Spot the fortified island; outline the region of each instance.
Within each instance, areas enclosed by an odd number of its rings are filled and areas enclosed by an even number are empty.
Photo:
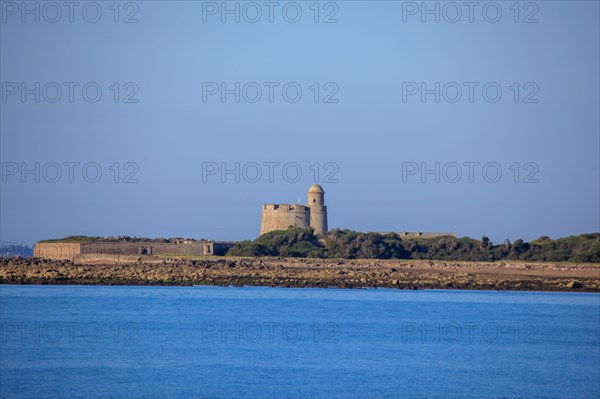
[[[49,240],[36,243],[34,250],[34,257],[58,260],[65,259],[82,262],[102,259],[119,262],[141,257],[146,258],[160,255],[177,257],[188,256],[223,256],[237,242],[229,241],[197,240],[165,240],[161,242],[154,240],[141,239],[130,241],[104,241],[100,240],[76,242],[65,240]],[[286,230],[294,228],[313,228],[316,234],[324,234],[328,232],[327,209],[325,202],[325,192],[319,184],[313,184],[308,191],[307,205],[297,204],[263,204],[262,209],[260,235],[279,230]],[[456,233],[440,233],[404,232],[390,233],[379,233],[382,234],[397,234],[401,237],[408,238],[433,238],[443,236],[456,236]]]
[[[211,285],[356,288],[371,287],[406,289],[439,288],[501,290],[575,291],[600,292],[600,265],[596,263],[600,237],[597,233],[555,240],[542,237],[530,244],[518,240],[513,244],[506,242],[495,247],[485,237],[478,241],[465,237],[457,239],[455,233],[390,232],[384,233],[359,233],[348,230],[329,230],[325,192],[319,184],[309,187],[307,204],[263,204],[259,238],[254,241],[239,242],[185,239],[162,239],[71,237],[63,239],[41,241],[35,245],[33,258],[0,258],[0,284],[99,284],[156,285]],[[576,262],[541,263],[527,260],[533,257],[560,255],[561,251],[571,255]],[[295,255],[291,250],[317,248],[338,251],[339,257]],[[240,253],[239,249],[250,248],[274,249],[280,253],[255,254],[251,251]],[[296,242],[300,247],[292,247],[289,241],[309,237],[307,241]],[[345,250],[351,247],[361,249],[360,254]],[[376,254],[372,249],[397,252]],[[427,250],[433,250],[430,258],[418,257],[427,255]],[[467,260],[454,260],[463,255]]]

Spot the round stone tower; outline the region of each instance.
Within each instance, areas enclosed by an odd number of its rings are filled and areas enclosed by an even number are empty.
[[[327,208],[324,204],[324,190],[319,184],[314,184],[309,188],[308,195],[308,205],[310,209],[310,226],[314,228],[315,232],[319,234],[326,233],[328,229],[327,222]]]

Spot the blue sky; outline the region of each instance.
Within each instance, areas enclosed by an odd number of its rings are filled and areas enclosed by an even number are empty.
[[[313,1],[277,2],[272,11],[262,2],[227,2],[230,11],[239,8],[239,15],[223,13],[222,2],[178,1],[119,2],[118,16],[113,2],[79,3],[70,11],[28,1],[29,15],[20,2],[2,2],[0,53],[1,94],[0,135],[2,169],[0,241],[21,243],[75,234],[205,238],[230,240],[253,239],[259,234],[261,203],[304,203],[308,187],[316,181],[325,187],[330,226],[365,231],[438,231],[479,238],[485,234],[495,241],[563,236],[599,231],[600,74],[599,3],[595,1],[554,1],[482,3],[471,11],[459,2],[426,2],[430,10],[439,9],[439,15],[423,13],[421,2],[381,1],[318,2],[318,15]],[[222,168],[234,171],[221,176]]]

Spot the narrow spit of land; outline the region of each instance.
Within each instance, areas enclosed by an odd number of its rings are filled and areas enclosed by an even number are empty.
[[[367,288],[427,289],[454,289],[600,292],[600,264],[509,262],[461,262],[433,261],[380,260],[370,259],[348,260],[281,258],[232,258],[194,259],[130,259],[126,262],[115,263],[100,259],[79,263],[31,258],[0,259],[0,284],[75,284],[98,285],[191,285],[249,286]]]

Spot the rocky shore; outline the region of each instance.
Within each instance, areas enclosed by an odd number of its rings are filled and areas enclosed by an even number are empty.
[[[197,260],[140,258],[123,263],[109,263],[101,259],[79,263],[31,258],[0,259],[0,284],[68,284],[101,285],[195,285],[305,287],[428,289],[453,289],[600,292],[600,264],[562,264],[511,262],[454,262],[432,261],[380,260],[369,259],[348,260],[281,258],[219,258]]]

